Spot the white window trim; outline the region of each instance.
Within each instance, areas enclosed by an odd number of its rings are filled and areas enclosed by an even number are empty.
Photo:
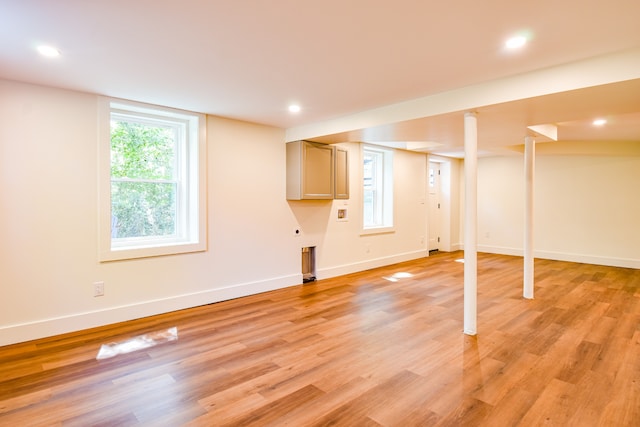
[[[385,148],[373,145],[361,144],[361,168],[362,174],[359,185],[363,186],[364,174],[362,166],[364,158],[364,151],[374,151],[383,153],[384,169],[391,168],[391,179],[384,179],[384,199],[383,215],[387,214],[384,219],[385,225],[379,226],[365,226],[364,221],[364,188],[361,187],[361,192],[363,199],[361,203],[362,214],[360,215],[361,219],[361,228],[360,235],[368,235],[394,233],[396,229],[394,220],[395,216],[394,187],[394,175],[393,170],[395,158],[393,149]],[[385,171],[382,175],[386,175]]]
[[[99,215],[98,226],[99,258],[101,262],[167,255],[204,251],[207,249],[206,190],[206,116],[203,114],[105,97],[99,97],[98,118],[99,127],[98,168],[98,211]],[[162,243],[158,244],[158,239],[136,239],[137,245],[129,245],[125,247],[112,247],[111,230],[111,139],[110,120],[112,108],[122,109],[134,113],[159,115],[186,120],[190,127],[189,131],[193,133],[197,132],[197,139],[189,143],[188,153],[189,171],[187,171],[190,182],[191,191],[187,197],[196,199],[193,209],[189,210],[188,224],[193,228],[188,233],[188,239],[161,239]],[[194,122],[192,118],[197,118],[197,126]]]

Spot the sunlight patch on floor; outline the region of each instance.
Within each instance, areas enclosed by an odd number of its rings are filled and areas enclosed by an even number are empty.
[[[98,360],[110,358],[121,354],[125,354],[151,347],[167,342],[174,341],[178,339],[177,327],[173,327],[166,330],[155,332],[134,337],[125,341],[115,343],[103,344],[100,349],[96,358]]]
[[[408,278],[413,277],[413,274],[406,272],[397,272],[390,276],[383,276],[382,278],[389,281],[393,282],[397,282],[400,279]]]

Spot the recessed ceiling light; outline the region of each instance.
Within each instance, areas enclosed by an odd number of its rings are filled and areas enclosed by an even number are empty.
[[[294,113],[298,113],[301,111],[301,107],[300,106],[296,104],[293,104],[288,107],[289,112]]]
[[[51,46],[43,45],[37,47],[38,52],[42,55],[48,57],[56,57],[60,55],[60,51],[56,48]]]
[[[607,123],[607,120],[605,119],[597,119],[593,121],[593,125],[597,126],[601,126]]]
[[[527,39],[525,36],[519,35],[508,39],[505,43],[506,48],[511,49],[517,49],[522,47],[527,43]]]

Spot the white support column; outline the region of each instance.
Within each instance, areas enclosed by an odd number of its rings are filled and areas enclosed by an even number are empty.
[[[477,120],[476,113],[466,112],[464,118],[464,142],[465,154],[464,158],[465,190],[464,235],[464,334],[471,335],[477,335]]]
[[[525,215],[524,254],[524,272],[523,297],[527,299],[534,299],[534,257],[533,253],[534,209],[535,147],[535,139],[527,135],[525,139],[524,165],[525,175]]]

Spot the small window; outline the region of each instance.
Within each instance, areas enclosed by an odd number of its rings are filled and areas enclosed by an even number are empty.
[[[379,232],[390,231],[393,226],[393,151],[375,147],[364,146],[363,151],[363,226],[364,231]]]
[[[100,198],[101,212],[100,229],[101,261],[113,260],[198,251],[205,249],[205,182],[204,175],[205,127],[203,115],[134,103],[105,100],[101,117],[103,121],[100,154],[101,187]]]

